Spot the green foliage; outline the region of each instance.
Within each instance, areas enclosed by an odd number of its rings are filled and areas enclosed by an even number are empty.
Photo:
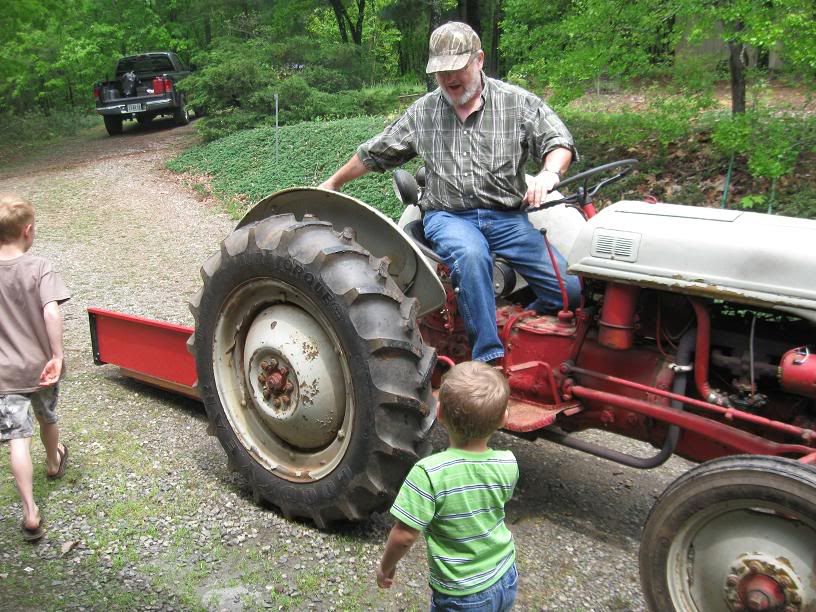
[[[501,49],[513,65],[509,76],[536,89],[550,88],[556,102],[566,102],[579,96],[592,84],[607,79],[622,81],[668,75],[685,91],[705,93],[715,79],[722,77],[723,59],[727,59],[726,42],[733,41],[766,52],[781,52],[785,67],[811,82],[816,61],[816,7],[811,0],[736,0],[732,2],[710,2],[706,0],[645,0],[637,2],[626,0],[560,0],[544,3],[530,3],[525,0],[504,0]],[[714,53],[701,53],[702,44],[720,40],[720,49]]]
[[[574,126],[579,125],[584,139],[592,140],[595,146],[626,148],[633,147],[641,143],[656,142],[663,153],[670,144],[686,139],[691,134],[698,130],[697,119],[703,111],[712,105],[712,100],[706,96],[661,96],[654,92],[650,97],[652,101],[647,110],[638,112],[628,110],[616,113],[601,113],[561,108],[559,114],[575,133]]]
[[[394,24],[380,17],[380,10],[392,3],[388,0],[367,0],[363,21],[363,39],[361,45],[342,45],[334,15],[329,8],[318,9],[312,12],[307,22],[307,30],[311,40],[310,48],[338,47],[355,50],[359,55],[355,64],[345,62],[334,67],[344,67],[346,71],[362,72],[364,82],[372,84],[383,79],[395,78],[398,74],[398,53],[396,52],[401,36]],[[353,3],[349,3],[350,18],[357,19],[356,11]]]
[[[148,50],[174,50],[202,71],[186,86],[193,105],[215,113],[234,107],[256,114],[268,113],[270,94],[287,78],[298,74],[312,90],[334,95],[406,76],[423,78],[432,6],[443,20],[457,17],[458,1],[372,0],[342,3],[360,36],[357,44],[342,43],[336,18],[327,0],[290,0],[286,2],[237,2],[233,0],[175,0],[164,2],[123,2],[113,5],[110,0],[18,0],[4,3],[0,22],[0,106],[20,114],[35,106],[44,111],[90,107],[92,82],[109,76],[118,57]],[[705,94],[715,79],[723,78],[724,43],[731,40],[765,53],[780,53],[786,74],[812,84],[816,60],[816,7],[811,0],[736,0],[727,3],[704,0],[558,0],[537,3],[526,0],[487,0],[479,3],[483,45],[489,56],[488,67],[496,60],[501,74],[534,90],[550,89],[556,104],[578,97],[590,86],[669,76],[685,93]],[[326,111],[325,96],[301,91],[313,113]],[[699,45],[719,40],[721,49],[702,55]],[[297,110],[287,120],[298,121],[309,113]],[[494,39],[499,42],[499,58],[492,57]],[[357,10],[364,10],[359,30],[356,24]]]
[[[0,160],[8,156],[12,148],[16,150],[31,147],[40,146],[45,143],[76,134],[80,130],[100,124],[101,120],[95,113],[73,110],[57,111],[47,114],[35,111],[20,115],[9,113],[0,113],[0,141],[4,145],[0,151]]]
[[[255,127],[264,121],[265,117],[254,112],[233,108],[215,112],[196,122],[196,130],[201,137],[206,141],[216,140],[238,131],[250,129]]]
[[[767,202],[767,198],[765,195],[757,194],[752,194],[742,197],[739,201],[739,205],[741,208],[748,209],[761,208],[765,206]]]
[[[663,0],[632,2],[625,0],[579,0],[532,4],[523,0],[506,0],[501,50],[515,62],[511,74],[524,80],[534,87],[552,87],[556,101],[567,101],[579,96],[586,84],[600,78],[620,79],[654,74],[656,69],[669,59],[668,49],[676,43],[677,34],[673,29],[673,12]]]
[[[362,46],[341,44],[329,39],[336,32],[326,24],[316,34],[326,39],[319,43],[304,35],[273,37],[268,26],[253,23],[250,28],[252,35],[248,40],[240,37],[224,36],[215,41],[209,51],[198,53],[193,60],[201,68],[182,83],[180,88],[187,93],[190,106],[206,110],[207,115],[196,128],[207,139],[216,139],[239,129],[274,124],[277,99],[278,124],[286,125],[317,118],[334,118],[390,112],[399,104],[398,95],[404,91],[393,87],[360,89],[374,69],[377,59]],[[308,21],[312,26],[317,22],[311,17]]]
[[[753,177],[768,179],[778,179],[790,174],[794,169],[801,152],[816,149],[816,119],[809,117],[802,118],[789,114],[775,114],[765,110],[753,110],[733,117],[722,117],[715,123],[712,133],[712,141],[724,155],[744,156],[747,160],[748,168]]]
[[[243,42],[232,39],[222,39],[212,51],[196,55],[193,60],[203,66],[179,84],[179,89],[186,93],[189,106],[211,113],[242,106],[248,94],[267,87],[274,82],[274,76],[264,58],[268,51],[261,41]]]
[[[803,182],[800,187],[793,192],[786,195],[784,199],[780,198],[780,203],[779,214],[816,219],[816,184]]]
[[[148,50],[176,50],[184,57],[188,56],[192,43],[186,35],[190,33],[178,22],[177,14],[191,8],[193,0],[178,0],[174,3],[122,3],[114,11],[107,0],[87,0],[81,3],[52,0],[26,0],[24,9],[0,20],[0,94],[0,99],[9,110],[24,112],[35,107],[44,110],[71,108],[89,108],[92,104],[91,89],[93,82],[111,74],[117,58],[123,55]]]
[[[277,131],[277,160],[276,157],[276,130],[272,127],[264,127],[240,132],[211,143],[190,149],[168,164],[171,170],[210,177],[212,191],[232,208],[238,217],[247,211],[249,205],[278,190],[295,186],[316,186],[327,178],[355,152],[358,145],[381,131],[388,121],[383,117],[362,117],[332,121],[322,121],[284,126]],[[388,174],[372,173],[346,186],[344,192],[360,199],[396,219],[401,211],[401,205],[394,196]]]

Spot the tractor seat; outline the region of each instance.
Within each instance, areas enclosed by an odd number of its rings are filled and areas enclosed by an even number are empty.
[[[494,256],[493,261],[493,283],[494,293],[499,297],[505,297],[516,289],[525,285],[526,281],[518,275],[505,260]],[[424,235],[424,227],[421,219],[417,219],[406,224],[403,229],[425,255],[438,263],[444,263],[441,257],[433,251],[430,243]]]
[[[410,222],[404,226],[403,230],[427,257],[439,263],[443,263],[443,259],[438,254],[434,252],[430,243],[425,236],[423,223],[421,218]]]
[[[424,234],[424,228],[422,220],[418,219],[410,222],[403,228],[410,238],[416,242],[430,249],[432,249],[430,242],[427,239]]]

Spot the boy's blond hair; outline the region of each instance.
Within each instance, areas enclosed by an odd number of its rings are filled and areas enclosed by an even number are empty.
[[[470,361],[457,364],[443,377],[439,393],[439,400],[443,410],[443,417],[450,435],[459,441],[468,441],[488,437],[501,426],[507,406],[510,390],[508,382],[502,374],[494,368],[482,362]]]
[[[12,242],[20,238],[25,226],[34,223],[34,208],[32,204],[15,193],[0,193],[0,245]]]

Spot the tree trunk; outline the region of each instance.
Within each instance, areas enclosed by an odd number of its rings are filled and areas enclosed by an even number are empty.
[[[346,28],[346,21],[344,15],[345,10],[341,0],[328,0],[330,5],[334,11],[339,31],[340,37],[343,43],[349,43],[348,34]]]
[[[430,35],[435,29],[441,25],[442,15],[440,0],[429,0],[429,21],[428,40],[430,39]],[[432,75],[426,75],[426,85],[428,91],[432,91],[437,87],[436,78]]]
[[[732,114],[744,113],[746,109],[746,78],[745,51],[744,44],[733,39],[728,41],[730,78],[732,102]],[[735,32],[740,32],[743,28],[742,22],[737,22],[734,26]]]
[[[365,8],[365,0],[357,0],[358,13],[356,26],[352,27],[352,35],[354,41],[358,46],[362,44],[363,25]]]
[[[357,12],[357,16],[356,23],[352,23],[347,11],[341,0],[328,0],[335,14],[341,38],[344,43],[349,43],[348,32],[350,28],[353,42],[358,46],[362,44],[362,38],[365,7],[366,0],[356,0]]]
[[[499,54],[500,33],[501,34],[500,24],[503,14],[501,2],[496,2],[494,8],[492,19],[492,32],[490,53],[488,59],[487,73],[491,76],[498,77],[500,73]]]
[[[477,34],[481,37],[481,19],[480,4],[479,0],[458,0],[458,12],[460,20],[470,25]]]

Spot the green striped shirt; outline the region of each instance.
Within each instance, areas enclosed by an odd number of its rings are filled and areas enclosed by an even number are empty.
[[[450,448],[445,451],[427,457],[416,463],[408,475],[391,509],[391,514],[400,521],[424,533],[426,539],[430,573],[429,582],[432,589],[449,595],[465,595],[482,591],[497,582],[515,561],[515,548],[512,535],[504,523],[504,506],[511,497],[519,475],[518,467],[513,452],[490,450],[479,453]]]

